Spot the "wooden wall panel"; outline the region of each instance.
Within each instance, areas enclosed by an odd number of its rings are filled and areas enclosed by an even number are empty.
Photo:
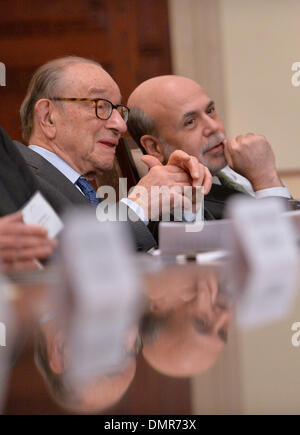
[[[118,82],[125,102],[133,89],[142,81],[155,75],[171,73],[171,65],[169,41],[167,0],[63,0],[15,0],[11,2],[0,0],[0,61],[5,63],[7,71],[7,87],[0,87],[0,123],[13,139],[21,139],[20,121],[18,111],[25,94],[30,77],[37,67],[53,58],[72,54],[92,58],[100,62]],[[128,392],[119,405],[112,409],[111,413],[137,414],[142,413],[188,413],[190,409],[189,382],[164,377],[155,372],[141,360],[139,364],[136,377]],[[28,346],[13,369],[6,410],[7,414],[26,413],[52,414],[62,412],[49,398],[41,378],[37,373],[33,362],[32,347]]]
[[[104,412],[106,414],[134,415],[145,414],[189,414],[191,409],[190,398],[190,385],[188,381],[180,379],[172,379],[159,374],[149,367],[142,357],[139,356],[136,375],[128,390],[119,403]],[[12,370],[5,414],[13,415],[16,414],[71,414],[60,407],[54,402],[47,392],[42,379],[33,363],[33,352],[31,343],[28,343],[17,363]]]
[[[7,71],[7,87],[0,87],[0,123],[13,138],[21,139],[18,111],[26,90],[30,77],[38,66],[55,57],[73,54],[92,58],[100,62],[112,75],[119,84],[125,101],[138,83],[152,76],[171,72],[168,24],[167,4],[165,0],[66,0],[62,2],[58,0],[44,1],[41,9],[39,0],[16,0],[13,4],[0,0],[1,13],[0,22],[0,61],[5,63]]]

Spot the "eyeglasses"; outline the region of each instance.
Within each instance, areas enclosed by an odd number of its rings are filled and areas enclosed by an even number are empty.
[[[79,101],[88,102],[95,102],[95,111],[96,117],[102,120],[108,120],[111,116],[114,108],[116,109],[124,121],[126,123],[127,123],[129,115],[130,110],[127,106],[119,104],[120,105],[115,105],[108,100],[100,98],[64,98],[54,97],[49,100],[58,101],[74,101],[81,102]]]

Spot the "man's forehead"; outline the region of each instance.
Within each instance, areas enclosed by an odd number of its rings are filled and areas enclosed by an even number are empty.
[[[108,86],[103,86],[99,87],[90,86],[86,92],[86,96],[90,98],[104,98],[108,99],[113,98],[111,99],[116,99],[121,102],[121,96],[120,91],[118,87],[113,85],[112,86],[108,84]]]
[[[117,85],[110,75],[104,70],[101,67],[94,64],[84,63],[78,63],[67,67],[64,72],[62,79],[64,89],[75,94],[71,96],[89,97],[94,98],[101,97],[105,98],[112,97],[121,99],[120,91]]]
[[[188,92],[180,91],[173,94],[169,94],[169,98],[154,100],[151,108],[150,109],[154,116],[158,120],[163,118],[168,117],[170,122],[174,121],[176,123],[182,120],[189,114],[195,113],[199,113],[207,108],[212,102],[211,98],[207,95],[204,89],[199,87],[198,89],[193,92]]]
[[[170,101],[171,105],[179,109],[180,112],[184,113],[188,111],[195,111],[204,110],[211,100],[203,88],[198,87],[194,90],[183,90],[173,95]]]

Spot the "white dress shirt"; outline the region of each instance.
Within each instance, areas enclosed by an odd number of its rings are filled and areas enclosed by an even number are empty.
[[[220,172],[224,173],[224,174],[234,182],[242,186],[250,195],[259,199],[267,197],[276,196],[286,198],[292,198],[288,188],[283,186],[281,187],[275,187],[259,190],[254,192],[252,185],[248,179],[237,173],[233,170],[227,165],[227,166],[223,168]],[[213,184],[221,184],[218,178],[213,176]]]

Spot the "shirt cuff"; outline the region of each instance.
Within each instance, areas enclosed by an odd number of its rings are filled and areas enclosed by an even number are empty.
[[[139,219],[147,225],[149,224],[149,222],[144,213],[143,209],[135,202],[126,198],[122,198],[120,202],[121,202],[128,206],[131,210],[135,212],[135,213],[139,218]]]
[[[288,199],[292,198],[288,188],[286,187],[272,187],[274,188],[269,188],[256,191],[255,194],[256,198],[259,199],[269,197],[273,197],[278,196],[276,197],[290,198]]]

